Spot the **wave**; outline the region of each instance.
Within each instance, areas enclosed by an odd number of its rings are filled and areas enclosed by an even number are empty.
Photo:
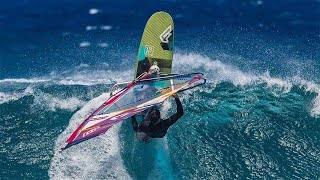
[[[85,142],[80,146],[76,146],[72,147],[72,151],[67,150],[59,154],[59,149],[63,146],[66,139],[72,132],[83,120],[86,116],[101,104],[109,97],[107,92],[87,102],[84,100],[73,95],[70,97],[60,97],[49,92],[43,91],[40,87],[53,85],[64,86],[72,86],[76,85],[87,86],[94,86],[100,84],[112,84],[116,82],[128,81],[132,80],[133,70],[126,69],[124,70],[113,69],[106,70],[98,69],[98,70],[87,64],[81,64],[67,71],[59,72],[53,72],[49,75],[44,77],[13,79],[4,79],[0,80],[0,105],[6,103],[18,100],[29,95],[33,97],[33,109],[41,108],[50,111],[55,111],[59,109],[74,111],[81,107],[71,118],[67,127],[58,137],[55,142],[54,153],[48,173],[51,179],[72,179],[76,178],[85,179],[109,179],[113,178],[122,179],[131,179],[123,163],[120,153],[121,144],[118,135],[120,125],[115,126],[109,130],[107,134]],[[267,72],[260,74],[255,74],[244,72],[233,66],[198,54],[176,54],[174,57],[174,67],[173,72],[182,73],[199,72],[203,72],[207,74],[207,78],[211,89],[203,87],[199,90],[204,91],[213,91],[216,86],[221,83],[228,82],[232,84],[243,88],[263,85],[262,87],[273,92],[275,96],[291,92],[295,86],[305,92],[315,93],[315,97],[312,101],[312,106],[309,113],[314,117],[320,117],[320,86],[315,82],[303,80],[298,77],[277,78],[272,76]],[[8,86],[12,87],[17,86],[21,87],[22,83],[24,88],[22,91],[3,91],[4,87]],[[172,106],[172,103],[166,101],[162,107],[163,113],[167,115]],[[168,152],[164,151],[158,155],[163,157]],[[104,64],[103,68],[107,68],[108,64]],[[181,96],[182,100],[189,97]],[[163,144],[168,147],[166,140]]]
[[[66,110],[70,111],[74,111],[83,106],[86,102],[80,99],[75,97],[63,98],[56,97],[50,94],[39,91],[33,95],[34,98],[32,107],[35,107],[32,109],[44,109],[47,111],[55,111],[58,109]]]
[[[310,111],[311,115],[316,117],[320,116],[320,86],[314,82],[301,79],[298,77],[276,78],[270,76],[269,72],[265,72],[261,74],[246,73],[231,65],[225,64],[218,60],[214,60],[198,54],[179,54],[179,53],[174,56],[173,72],[182,73],[198,72],[203,72],[207,74],[208,82],[212,84],[218,84],[222,82],[229,82],[237,86],[244,86],[266,84],[269,88],[273,89],[275,93],[286,93],[290,92],[293,86],[297,86],[308,92],[316,93],[317,95],[312,103],[313,105]],[[19,79],[4,79],[0,80],[0,86],[10,83],[11,84],[46,84],[69,85],[79,85],[90,86],[100,84],[113,84],[117,82],[123,82],[132,80],[133,69],[124,69],[120,70],[116,69],[103,70],[108,68],[110,64],[104,63],[98,70],[87,64],[81,64],[67,71],[59,72],[52,71],[49,76],[32,78],[28,79],[23,78]],[[15,100],[30,94],[28,91],[21,93],[8,93],[0,92],[0,104],[10,101]],[[54,106],[66,107],[66,103],[60,103],[52,104],[49,108],[54,109]],[[79,102],[80,105],[83,102]]]
[[[33,93],[33,92],[32,88],[28,87],[21,93],[12,92],[14,93],[12,93],[0,92],[0,105],[4,103],[11,102],[9,101],[14,101],[18,100],[23,97],[27,95],[29,95]]]
[[[312,103],[313,105],[310,111],[311,115],[316,117],[320,116],[320,86],[314,82],[301,79],[298,77],[288,77],[285,79],[271,77],[268,71],[261,74],[246,73],[231,65],[228,65],[218,60],[214,60],[198,54],[176,54],[174,57],[174,61],[173,72],[182,73],[187,73],[200,71],[206,73],[207,75],[208,82],[212,84],[218,84],[222,82],[229,82],[237,86],[242,86],[266,84],[269,88],[273,89],[276,93],[286,93],[290,92],[293,86],[297,86],[308,92],[316,93],[317,95]],[[100,84],[113,84],[117,82],[123,82],[132,80],[133,69],[113,70],[110,69],[106,70],[109,64],[104,64],[97,70],[87,64],[81,64],[68,71],[58,72],[51,72],[49,76],[26,79],[25,78],[17,79],[6,79],[0,80],[0,86],[8,84],[22,84],[20,83],[29,84],[47,84],[70,85],[79,85],[90,86]],[[0,104],[10,101],[13,101],[30,94],[29,90],[26,89],[26,91],[22,93],[8,93],[0,92]],[[59,102],[54,99],[49,107],[53,110],[56,106],[63,108],[67,106],[67,102]],[[83,102],[73,99],[69,99],[77,104],[81,104]]]
[[[93,67],[87,64],[81,64],[69,70],[64,71],[60,72],[52,71],[48,76],[40,77],[36,77],[28,79],[24,78],[14,78],[12,79],[8,78],[0,80],[0,85],[13,84],[46,84],[67,85],[80,85],[89,86],[101,84],[112,84],[125,81],[132,80],[134,72],[134,69],[111,70],[109,64],[105,63],[101,64],[101,67]]]
[[[269,88],[277,95],[277,93],[289,93],[292,89],[293,86],[297,86],[306,92],[316,93],[317,95],[312,103],[312,107],[310,111],[311,115],[315,117],[320,117],[320,85],[316,83],[311,81],[307,81],[298,77],[288,77],[285,79],[271,77],[269,72],[267,71],[261,74],[255,74],[243,72],[236,67],[230,66],[232,65],[227,65],[218,60],[213,60],[208,57],[203,56],[198,54],[176,54],[174,64],[174,72],[185,73],[197,71],[204,71],[207,75],[208,82],[214,84],[218,84],[222,82],[229,82],[236,86],[254,86],[264,84]]]
[[[0,84],[9,83],[33,83],[31,84],[37,83],[41,83],[50,81],[50,79],[34,78],[29,78],[31,79],[22,78],[16,79],[12,78],[14,79],[4,79],[0,80]]]
[[[76,97],[70,97],[66,98],[55,96],[51,94],[43,92],[35,87],[30,86],[26,86],[28,87],[22,92],[0,92],[0,105],[6,103],[8,103],[12,101],[16,101],[24,97],[28,96],[32,96],[33,98],[33,104],[30,104],[32,110],[43,109],[47,111],[55,111],[58,109],[66,110],[70,111],[74,111],[78,108],[83,106],[86,102]]]
[[[115,126],[109,130],[104,136],[100,136],[89,141],[84,142],[81,146],[75,146],[70,150],[63,151],[61,154],[59,151],[61,147],[63,147],[65,141],[72,132],[83,120],[86,116],[101,104],[110,96],[106,93],[90,101],[80,110],[73,115],[67,128],[60,134],[55,143],[54,156],[52,159],[49,170],[49,175],[51,179],[115,179],[131,179],[131,178],[124,167],[120,154],[120,147],[119,139],[117,135],[120,127],[120,125]]]

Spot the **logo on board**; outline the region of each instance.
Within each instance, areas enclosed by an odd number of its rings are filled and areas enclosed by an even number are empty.
[[[162,43],[169,43],[169,39],[172,35],[172,29],[171,25],[165,29],[159,37]]]
[[[173,30],[171,25],[169,26],[163,31],[159,37],[161,42],[160,44],[164,51],[165,50],[171,50],[172,52],[173,46]]]
[[[145,55],[152,56],[153,56],[154,51],[154,47],[155,46],[145,45]]]

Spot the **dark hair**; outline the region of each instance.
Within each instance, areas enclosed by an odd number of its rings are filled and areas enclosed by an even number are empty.
[[[156,106],[154,106],[151,108],[150,109],[146,115],[147,116],[143,119],[151,121],[151,123],[154,123],[158,121],[160,117],[160,112]]]

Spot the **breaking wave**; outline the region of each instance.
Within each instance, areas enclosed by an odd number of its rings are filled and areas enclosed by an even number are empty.
[[[26,97],[32,97],[33,101],[29,106],[36,110],[40,109],[44,111],[50,111],[65,110],[71,112],[76,111],[70,119],[69,124],[56,140],[49,169],[49,175],[51,179],[72,179],[76,178],[85,179],[109,179],[113,178],[122,179],[131,179],[131,174],[128,172],[120,152],[122,146],[118,135],[121,125],[113,126],[105,135],[98,137],[74,147],[69,151],[65,151],[59,154],[59,149],[63,146],[66,139],[71,133],[83,120],[86,116],[101,104],[108,99],[108,88],[103,88],[92,95],[93,99],[86,95],[74,94],[66,96],[61,92],[57,94],[53,93],[56,87],[74,87],[95,89],[100,85],[110,85],[114,83],[132,80],[133,70],[105,70],[100,69],[96,70],[93,66],[86,64],[82,64],[70,70],[62,72],[53,72],[49,75],[44,77],[36,77],[28,79],[4,79],[0,80],[0,106],[18,101]],[[284,78],[272,77],[269,72],[258,74],[244,72],[235,67],[214,59],[197,54],[176,54],[174,57],[173,71],[179,73],[203,72],[207,75],[208,85],[200,88],[200,92],[212,93],[216,87],[224,83],[229,83],[236,87],[259,89],[262,91],[270,92],[276,97],[291,93],[297,89],[307,94],[312,94],[313,99],[310,103],[309,115],[316,118],[320,117],[320,88],[319,84],[296,77],[290,77]],[[183,101],[191,101],[191,95],[197,90],[192,90],[182,95]],[[162,108],[166,115],[173,105],[169,102],[165,102]],[[168,148],[161,153],[171,153],[166,139],[162,144]],[[194,102],[201,101],[201,97],[195,97]],[[206,101],[215,105],[215,99]],[[107,69],[108,65],[102,67]],[[191,102],[190,106],[195,106]],[[205,107],[210,105],[202,105]]]

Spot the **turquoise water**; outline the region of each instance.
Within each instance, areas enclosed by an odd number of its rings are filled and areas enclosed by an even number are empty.
[[[210,83],[200,88],[179,95],[185,108],[185,114],[169,131],[168,135],[164,139],[154,140],[150,144],[139,143],[135,140],[130,121],[126,121],[112,128],[104,135],[71,148],[61,153],[57,152],[69,135],[83,119],[87,115],[109,97],[108,91],[111,85],[83,85],[67,84],[61,79],[39,82],[34,79],[29,79],[30,82],[20,82],[16,80],[6,81],[2,80],[2,88],[6,87],[7,93],[2,98],[0,109],[2,122],[1,131],[2,141],[1,145],[2,163],[11,162],[2,174],[16,178],[46,178],[50,177],[54,179],[77,178],[93,178],[145,179],[218,178],[241,178],[246,177],[255,179],[263,177],[293,179],[300,177],[318,178],[319,172],[319,88],[317,84],[297,79],[285,80],[271,77],[266,74],[259,76],[250,75],[223,64],[216,65],[220,61],[207,59],[199,55],[189,55],[177,54],[175,61],[175,66],[180,63],[186,64],[196,62],[200,64],[199,69],[210,66],[210,70],[206,72]],[[161,107],[162,116],[167,116],[174,112],[175,106],[173,99],[169,99]],[[223,79],[212,79],[219,76],[221,67],[230,76]],[[82,67],[77,69],[78,73],[83,75],[90,67]],[[92,83],[91,78],[82,79],[83,84]],[[15,88],[15,93],[11,93],[11,88]],[[130,77],[121,76],[125,79]]]
[[[285,1],[281,2],[269,1],[220,1],[208,2],[186,1],[182,2],[174,1],[144,2],[128,1],[111,2],[99,1],[47,1],[42,3],[31,0],[4,3],[0,8],[0,166],[0,179],[270,179],[318,179],[320,175],[320,60],[319,31],[319,1]],[[138,143],[135,139],[130,120],[111,128],[106,134],[72,147],[62,153],[58,152],[69,135],[83,120],[89,114],[109,97],[109,90],[114,83],[132,80],[137,50],[145,22],[152,13],[159,10],[164,10],[172,14],[175,24],[175,51],[173,69],[174,73],[204,72],[207,76],[208,82],[205,86],[179,94],[186,113],[169,131],[165,138],[153,140],[150,144]],[[160,106],[162,116],[166,117],[175,112],[175,102],[170,98]]]

